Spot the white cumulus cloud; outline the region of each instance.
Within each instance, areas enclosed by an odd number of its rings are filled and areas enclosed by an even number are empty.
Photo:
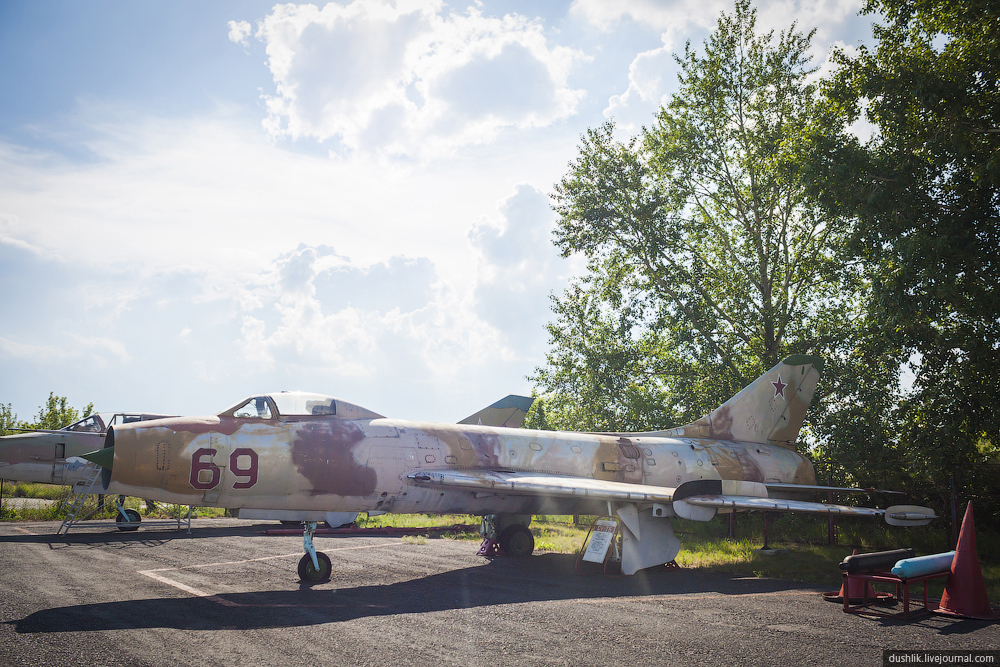
[[[247,21],[243,20],[239,21],[230,20],[228,23],[229,30],[228,37],[230,41],[247,46],[248,44],[247,39],[252,30],[251,26]]]
[[[468,235],[471,244],[482,256],[475,289],[476,311],[480,318],[497,328],[509,345],[523,357],[540,356],[543,326],[551,317],[549,295],[567,285],[567,275],[571,269],[580,269],[572,261],[562,259],[551,239],[555,218],[548,196],[531,185],[520,184],[511,195],[498,203],[499,220],[481,220],[473,225]]]
[[[514,14],[491,18],[472,6],[464,13],[448,11],[442,2],[359,0],[345,6],[330,2],[321,9],[313,5],[279,5],[259,23],[258,38],[265,42],[269,65],[276,87],[275,94],[266,96],[268,115],[263,124],[273,136],[312,137],[348,149],[421,157],[446,153],[459,146],[490,142],[504,128],[540,128],[572,115],[585,92],[572,89],[567,80],[573,64],[585,58],[578,50],[549,44],[541,24]]]

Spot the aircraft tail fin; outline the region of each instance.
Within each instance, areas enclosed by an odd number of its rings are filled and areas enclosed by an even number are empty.
[[[520,427],[529,409],[534,401],[534,397],[525,397],[512,394],[473,414],[457,423],[466,424],[515,428]]]
[[[665,434],[680,437],[696,437],[779,445],[788,448],[793,448],[815,390],[824,362],[821,357],[805,355],[791,355],[779,363],[710,414],[691,424],[669,430]]]

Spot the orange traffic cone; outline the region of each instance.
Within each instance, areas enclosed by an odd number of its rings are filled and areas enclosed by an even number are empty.
[[[972,503],[969,502],[961,528],[955,555],[952,562],[950,574],[939,607],[933,612],[968,618],[990,620],[1000,618],[1000,614],[992,608],[989,602],[977,554],[975,539],[975,530]]]
[[[894,596],[890,593],[884,592],[876,592],[873,588],[870,581],[851,578],[845,576],[843,584],[838,592],[827,592],[822,594],[826,600],[836,602],[842,602],[846,594],[849,598],[849,604],[860,604],[866,597],[869,602],[883,602],[889,600]],[[852,555],[857,555],[858,551],[854,549]]]

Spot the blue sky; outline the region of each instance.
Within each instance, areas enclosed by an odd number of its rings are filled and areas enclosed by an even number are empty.
[[[701,43],[730,3],[713,0],[454,3],[358,0],[319,6],[246,2],[3,2],[0,13],[0,288],[0,402],[29,419],[53,390],[79,408],[92,400],[98,409],[212,414],[255,392],[297,388],[336,395],[393,417],[455,421],[507,394],[530,392],[527,376],[545,359],[549,298],[583,269],[579,258],[561,259],[549,242],[554,218],[547,197],[573,158],[581,133],[613,116],[624,135],[646,124],[676,85],[675,51]],[[817,27],[813,64],[824,65],[832,45],[870,44],[870,17],[859,17],[860,0],[791,1],[758,3],[760,28]]]

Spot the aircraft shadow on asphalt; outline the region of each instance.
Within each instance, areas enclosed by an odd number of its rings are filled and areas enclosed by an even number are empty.
[[[495,558],[477,567],[460,569],[395,583],[336,588],[335,581],[315,586],[300,585],[286,589],[223,594],[206,597],[175,597],[75,605],[38,611],[22,619],[7,621],[19,633],[81,632],[109,630],[161,628],[183,630],[252,629],[306,626],[389,615],[433,612],[498,605],[563,600],[599,600],[603,598],[695,594],[725,596],[802,589],[802,585],[787,581],[760,579],[736,579],[723,575],[676,570],[642,571],[631,577],[607,578],[599,574],[579,576],[573,570],[575,555],[546,554],[524,559]]]

